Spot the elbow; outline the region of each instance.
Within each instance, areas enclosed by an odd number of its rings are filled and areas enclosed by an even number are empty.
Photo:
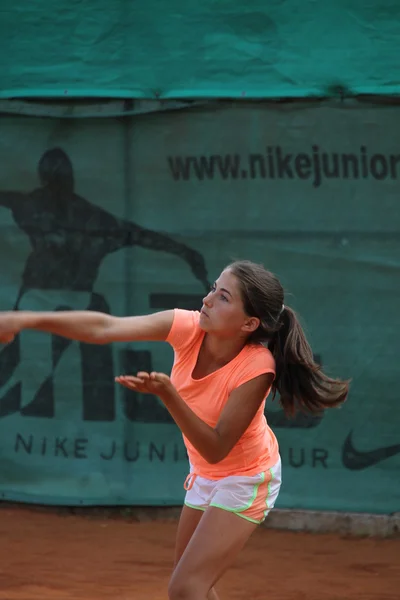
[[[98,329],[97,327],[89,331],[81,337],[80,341],[88,344],[99,345],[103,345],[108,343],[107,335],[103,328],[99,327]]]
[[[232,449],[233,445],[231,440],[225,438],[225,436],[222,436],[216,428],[215,433],[217,437],[213,441],[213,443],[209,444],[207,456],[203,456],[209,464],[217,464],[223,461],[228,455]]]
[[[108,315],[103,315],[101,322],[96,325],[90,333],[90,338],[89,343],[99,345],[104,345],[115,341],[115,332],[113,326],[116,319]]]
[[[222,450],[218,449],[207,457],[206,459],[209,464],[217,464],[221,462],[225,459],[229,452],[227,451]]]
[[[110,341],[104,331],[94,331],[86,341],[87,343],[95,345],[105,345],[109,343],[110,343]]]

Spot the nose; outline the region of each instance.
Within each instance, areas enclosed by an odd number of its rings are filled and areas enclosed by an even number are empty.
[[[203,304],[210,308],[211,305],[211,292],[209,292],[203,299]]]

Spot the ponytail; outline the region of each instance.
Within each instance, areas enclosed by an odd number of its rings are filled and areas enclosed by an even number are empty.
[[[317,414],[328,408],[339,406],[346,400],[349,388],[349,381],[333,379],[324,374],[321,367],[314,361],[312,351],[296,314],[293,310],[285,306],[279,316],[280,326],[269,339],[268,346],[276,361],[276,377],[272,387],[273,397],[279,392],[281,405],[288,416],[294,416],[298,409],[304,412]]]
[[[347,398],[349,387],[349,381],[333,379],[324,374],[320,366],[314,362],[312,351],[295,312],[284,305],[284,290],[278,278],[272,272],[268,271],[261,265],[248,261],[237,261],[226,267],[237,279],[240,288],[245,314],[259,319],[259,327],[247,338],[247,343],[261,343],[267,346],[274,356],[276,364],[276,376],[272,386],[273,397],[279,392],[281,403],[287,415],[292,417],[299,410],[310,413],[319,414],[325,409],[341,405]]]

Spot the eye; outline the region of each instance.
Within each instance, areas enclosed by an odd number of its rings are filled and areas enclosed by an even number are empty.
[[[228,298],[223,294],[221,294],[221,299],[224,301],[228,302]]]
[[[215,292],[216,290],[216,285],[214,284],[212,285],[211,286],[210,291]]]

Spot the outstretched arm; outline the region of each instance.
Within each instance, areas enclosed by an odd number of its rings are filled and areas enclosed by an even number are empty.
[[[70,339],[93,344],[104,344],[114,342],[139,341],[165,341],[173,323],[173,309],[144,316],[124,317],[115,317],[104,313],[92,311],[29,312],[28,311],[6,312],[0,313],[0,343],[9,343],[17,333],[25,329],[38,330]]]
[[[160,373],[138,373],[136,377],[128,376],[117,377],[116,381],[127,388],[141,392],[155,394],[159,396],[183,434],[206,460],[211,464],[218,463],[226,457],[245,432],[254,418],[272,383],[274,375],[268,373],[256,377],[236,388],[231,394],[225,406],[215,427],[210,426],[197,416],[181,397],[175,389],[167,375]]]
[[[188,246],[175,240],[167,235],[141,227],[135,223],[116,218],[97,206],[95,210],[87,201],[81,200],[84,203],[90,206],[91,218],[87,221],[85,226],[87,231],[103,237],[106,241],[106,249],[107,253],[114,252],[123,248],[136,245],[148,249],[173,254],[184,260],[190,267],[194,275],[201,283],[206,291],[209,292],[209,284],[207,271],[203,257],[199,252]]]
[[[208,275],[204,258],[199,252],[188,246],[175,240],[167,235],[143,228],[135,224],[127,223],[128,230],[127,241],[128,245],[137,245],[151,250],[160,251],[176,255],[185,261],[190,267],[194,275],[201,283],[208,293],[210,285],[208,279]]]

